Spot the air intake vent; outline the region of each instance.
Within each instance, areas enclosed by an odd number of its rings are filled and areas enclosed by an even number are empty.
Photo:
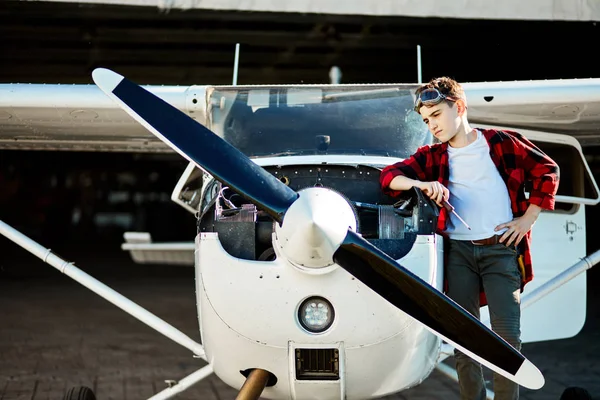
[[[339,380],[339,353],[338,349],[296,349],[296,379],[301,380]]]

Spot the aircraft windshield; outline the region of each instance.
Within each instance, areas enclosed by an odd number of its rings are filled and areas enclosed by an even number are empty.
[[[413,111],[413,86],[367,87],[363,86],[333,87],[315,87],[265,87],[215,88],[209,95],[209,115],[211,129],[248,156],[255,157],[331,154],[383,156],[405,158],[413,154],[418,147],[432,142],[433,137],[429,133],[419,114]]]

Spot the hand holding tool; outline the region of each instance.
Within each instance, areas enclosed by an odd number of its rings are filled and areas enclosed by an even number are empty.
[[[443,199],[442,200],[442,204],[448,211],[453,213],[469,230],[471,230],[470,226],[456,213],[455,209],[447,200]]]

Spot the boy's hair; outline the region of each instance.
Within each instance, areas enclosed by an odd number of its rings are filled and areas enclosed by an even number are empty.
[[[440,77],[431,79],[428,83],[423,85],[416,89],[415,94],[417,98],[422,91],[430,88],[437,89],[441,93],[446,96],[455,99],[462,99],[466,103],[466,96],[463,87],[455,80],[449,77]]]

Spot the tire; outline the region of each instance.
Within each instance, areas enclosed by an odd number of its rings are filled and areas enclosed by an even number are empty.
[[[97,400],[93,392],[90,388],[83,386],[79,386],[77,387],[73,387],[69,389],[63,398],[63,400]]]
[[[559,400],[593,400],[591,394],[585,389],[578,387],[567,387],[563,392]]]

